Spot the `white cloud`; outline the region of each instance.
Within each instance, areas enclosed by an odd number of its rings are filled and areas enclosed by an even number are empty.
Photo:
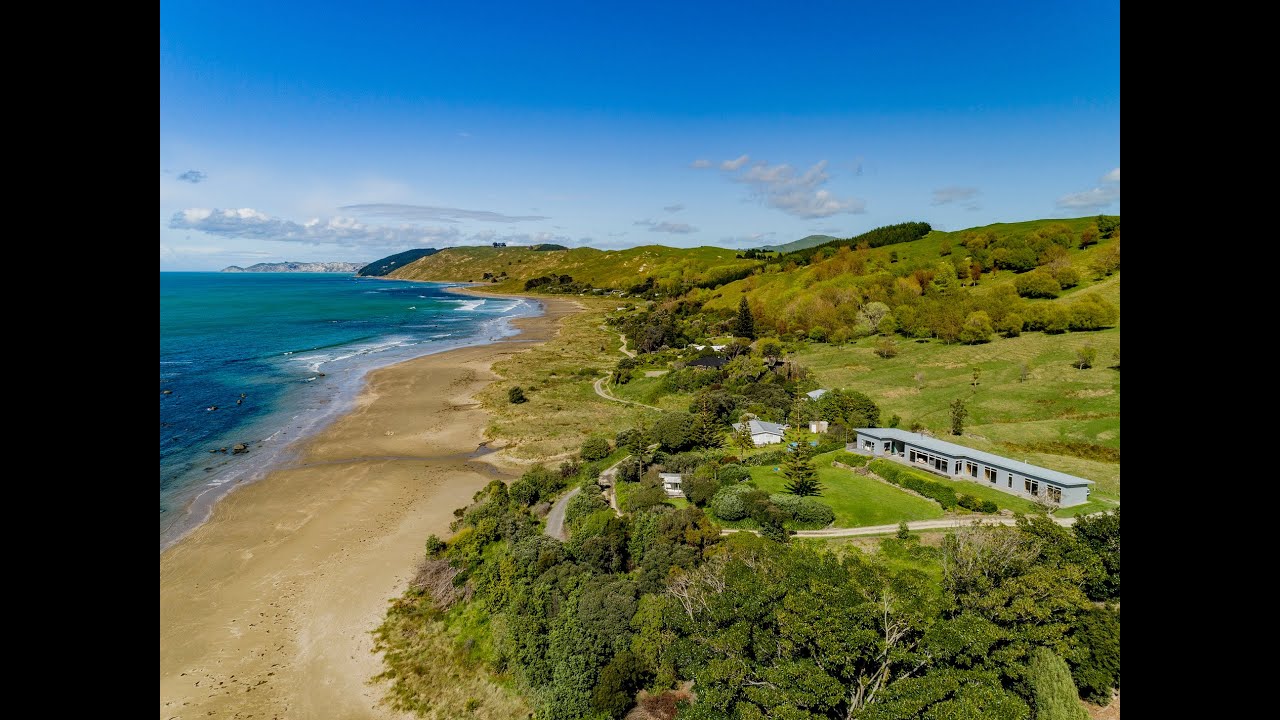
[[[1066,194],[1060,197],[1056,202],[1058,208],[1072,210],[1101,211],[1120,199],[1120,168],[1118,167],[1101,176],[1100,180],[1104,185],[1084,191]]]
[[[1119,186],[1114,187],[1098,187],[1090,190],[1066,194],[1059,198],[1056,203],[1058,208],[1074,210],[1103,210],[1120,198]]]
[[[743,167],[749,160],[748,154],[744,154],[733,160],[728,160],[724,161],[720,164],[720,168],[725,171],[736,171]]]
[[[679,212],[685,209],[685,205],[678,202],[677,204],[666,206],[662,209],[669,213],[674,213]]]
[[[351,211],[365,216],[400,220],[409,222],[430,221],[457,222],[461,220],[472,220],[509,223],[528,221],[545,220],[550,218],[541,215],[514,216],[486,210],[468,210],[456,208],[388,203],[368,203],[342,206],[338,209]]]
[[[633,223],[635,225],[648,227],[651,232],[661,232],[673,234],[687,234],[698,232],[699,228],[683,223],[673,223],[665,221],[659,222],[647,219],[637,221]]]
[[[931,204],[937,206],[951,203],[968,201],[972,200],[981,194],[980,190],[972,187],[951,186],[934,190]],[[978,209],[973,203],[966,205],[966,209]]]
[[[731,179],[749,185],[751,195],[763,204],[801,218],[820,218],[842,213],[865,213],[866,201],[855,197],[838,197],[823,187],[831,177],[826,173],[827,161],[822,160],[800,175],[789,164],[770,165],[766,162],[758,162],[746,171]]]
[[[696,159],[690,163],[689,167],[696,169],[703,169],[711,167],[712,164],[710,160],[706,159]]]
[[[217,236],[302,243],[316,245],[336,245],[349,247],[406,248],[457,243],[462,234],[455,228],[426,228],[407,225],[395,226],[366,225],[350,217],[314,218],[303,223],[272,217],[251,208],[221,210],[217,209],[190,208],[175,213],[169,224],[169,228],[196,230]]]

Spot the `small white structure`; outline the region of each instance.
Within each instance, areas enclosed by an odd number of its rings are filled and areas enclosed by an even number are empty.
[[[666,493],[670,497],[683,497],[682,482],[682,474],[678,473],[659,473],[659,477]]]
[[[754,419],[750,419],[748,424],[754,445],[758,447],[764,445],[782,443],[787,426]],[[736,432],[742,428],[742,423],[736,423],[732,426]]]
[[[705,345],[697,344],[691,344],[688,346],[696,350],[700,351],[706,348],[706,346]]]
[[[812,433],[826,433],[828,430],[828,421],[822,420],[809,421],[809,431]]]
[[[829,391],[826,389],[816,389],[818,390],[811,391],[805,394],[814,401],[818,400]]]
[[[716,352],[723,351],[728,345],[711,345],[711,349]]]

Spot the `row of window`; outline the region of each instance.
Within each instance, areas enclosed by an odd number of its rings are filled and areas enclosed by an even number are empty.
[[[950,460],[932,454],[912,449],[908,451],[908,462],[931,467],[940,472],[948,475],[952,474]],[[979,475],[979,465],[969,461],[956,461],[955,474],[967,473],[971,477],[976,479]],[[999,471],[990,467],[982,466],[983,478],[993,485],[998,482]],[[1024,491],[1033,496],[1039,496],[1039,481],[1024,478]],[[1046,494],[1053,502],[1061,502],[1061,488],[1046,484]],[[1008,473],[1006,478],[1007,488],[1012,489],[1014,485],[1014,477],[1012,473]],[[869,452],[873,451],[874,445],[870,440],[864,440],[864,449]],[[890,443],[885,441],[886,453],[890,450]]]

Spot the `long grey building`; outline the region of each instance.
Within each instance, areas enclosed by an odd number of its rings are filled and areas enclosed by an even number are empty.
[[[848,444],[847,450],[861,454],[888,458],[955,479],[961,479],[979,483],[1019,496],[1046,499],[1064,507],[1082,504],[1088,501],[1093,481],[1053,470],[895,428],[858,428],[855,442]]]

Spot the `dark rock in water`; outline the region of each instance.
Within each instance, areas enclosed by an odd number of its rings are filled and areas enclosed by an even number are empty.
[[[217,453],[219,450],[216,448],[212,449],[211,448],[208,452],[212,454],[213,453]]]
[[[214,411],[218,409],[218,406],[215,405],[208,408],[207,407],[207,411]]]
[[[172,390],[167,390],[167,389],[162,391],[162,394],[169,395],[167,394],[172,394]]]
[[[236,403],[237,405],[241,405],[243,401],[243,399],[237,399]]]
[[[318,373],[317,376],[320,377],[325,377],[325,373]]]
[[[248,449],[246,445],[242,443],[237,443],[232,449],[232,454],[238,454],[247,453]]]
[[[223,452],[223,453],[227,452],[228,448],[226,447],[221,447],[220,449],[219,447],[219,452]]]
[[[248,396],[244,393],[241,393],[240,396],[240,398],[245,398]]]

